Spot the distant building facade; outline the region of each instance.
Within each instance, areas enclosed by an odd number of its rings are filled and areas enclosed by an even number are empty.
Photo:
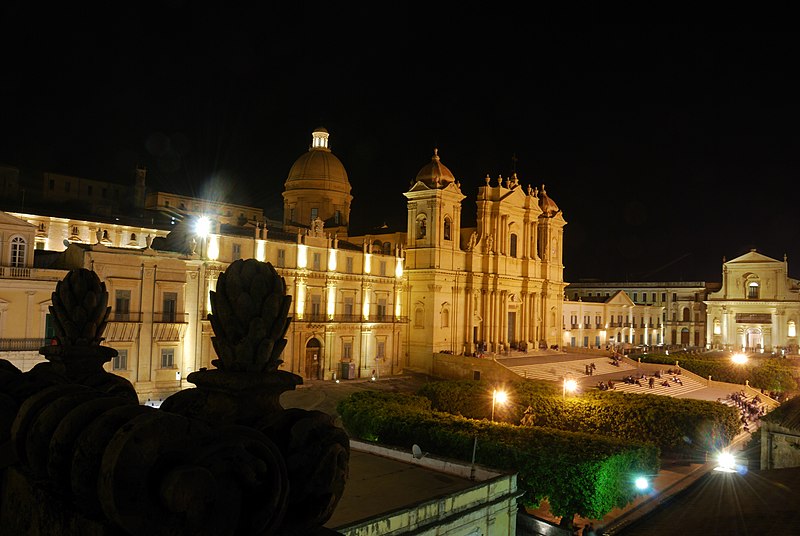
[[[724,350],[784,353],[797,353],[798,345],[797,328],[800,321],[800,280],[788,277],[788,263],[786,257],[781,261],[766,256],[753,249],[748,253],[723,263],[721,288],[708,296],[705,302],[708,316],[707,335],[711,348]]]
[[[595,349],[613,349],[623,351],[633,346],[662,346],[664,342],[664,306],[634,303],[626,292],[618,290],[609,296],[596,295],[570,300],[566,299],[564,303],[563,332],[562,346]]]
[[[663,345],[669,348],[677,347],[703,349],[707,347],[706,308],[704,301],[709,294],[719,288],[719,283],[695,282],[614,282],[581,281],[567,284],[566,299],[573,301],[612,297],[619,291],[624,292],[630,299],[633,305],[660,309],[660,319],[657,325],[663,335],[661,342],[641,342],[643,337],[647,340],[652,340],[652,332],[646,333],[641,330],[641,321],[637,332],[630,326],[628,331],[620,334],[632,344]]]

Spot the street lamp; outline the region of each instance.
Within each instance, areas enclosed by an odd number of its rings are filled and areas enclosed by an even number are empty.
[[[748,355],[741,353],[737,353],[733,355],[732,355],[731,359],[734,364],[742,365],[748,362]]]
[[[577,381],[574,379],[565,377],[563,383],[562,398],[565,399],[567,391],[574,392],[577,388]]]
[[[494,416],[496,402],[503,406],[507,402],[508,398],[507,394],[505,391],[494,389],[492,396],[492,400],[491,421],[494,422]]]
[[[207,252],[207,246],[206,242],[211,231],[211,221],[207,216],[202,216],[197,219],[194,224],[194,232],[200,239],[200,251],[199,253],[202,259]]]

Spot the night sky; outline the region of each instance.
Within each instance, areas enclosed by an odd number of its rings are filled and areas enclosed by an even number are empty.
[[[351,233],[362,233],[386,223],[393,229],[405,228],[405,190],[436,148],[467,194],[462,225],[475,225],[474,195],[488,173],[493,179],[516,172],[522,185],[544,185],[565,216],[565,279],[720,281],[722,257],[733,258],[753,248],[778,260],[788,254],[790,275],[800,274],[800,248],[797,183],[800,148],[796,35],[742,27],[725,32],[693,25],[579,25],[529,22],[513,11],[493,11],[476,1],[420,11],[382,6],[380,10],[323,4],[230,9],[217,2],[102,3],[103,8],[80,13],[77,3],[43,9],[30,2],[7,2],[0,10],[5,29],[0,35],[0,162],[32,172],[49,171],[103,180],[128,181],[136,164],[147,166],[149,187],[257,206],[277,217],[281,212],[283,183],[293,162],[307,150],[314,127],[328,128],[331,148],[346,167],[353,189]]]

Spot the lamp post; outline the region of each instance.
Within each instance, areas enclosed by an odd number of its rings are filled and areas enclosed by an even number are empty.
[[[507,399],[507,394],[505,391],[494,389],[492,396],[492,401],[491,420],[493,423],[494,419],[495,406],[497,402],[502,405],[506,403]]]

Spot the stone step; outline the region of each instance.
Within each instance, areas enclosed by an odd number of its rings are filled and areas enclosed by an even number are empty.
[[[614,366],[608,358],[595,358],[584,360],[552,362],[513,366],[507,367],[524,378],[554,381],[560,381],[565,377],[569,376],[584,383],[593,377],[585,374],[585,366],[594,363],[596,368],[592,376],[597,376],[609,374],[619,374],[625,376],[637,368],[621,361],[619,366]]]

